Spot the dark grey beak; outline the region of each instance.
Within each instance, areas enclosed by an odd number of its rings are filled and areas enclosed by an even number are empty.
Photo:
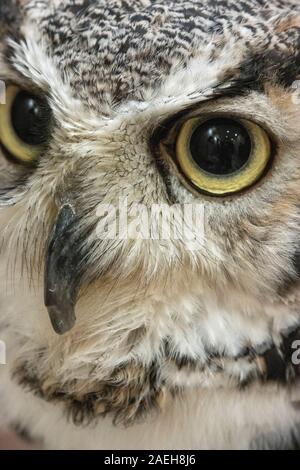
[[[63,334],[71,330],[74,325],[76,320],[75,313],[75,308],[77,296],[77,285],[78,259],[75,247],[72,241],[74,238],[72,228],[74,228],[75,212],[70,204],[65,204],[61,209],[58,216],[57,222],[48,247],[45,270],[45,305],[47,308],[52,325],[56,333]]]

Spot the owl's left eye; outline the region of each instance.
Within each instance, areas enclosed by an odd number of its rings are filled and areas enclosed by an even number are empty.
[[[8,85],[6,92],[6,103],[0,105],[0,143],[5,153],[17,161],[26,164],[35,162],[40,154],[47,140],[49,128],[50,116],[50,108],[45,100],[14,85]]]
[[[223,116],[209,119],[193,118],[188,120],[181,126],[176,140],[175,155],[178,167],[185,179],[197,189],[207,194],[217,196],[224,196],[239,192],[251,186],[259,180],[267,169],[272,156],[272,148],[269,136],[261,126],[249,120]]]

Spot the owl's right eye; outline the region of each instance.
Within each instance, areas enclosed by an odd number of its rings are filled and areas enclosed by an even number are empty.
[[[182,126],[177,137],[176,148],[176,159],[179,168],[187,180],[199,191],[215,196],[224,196],[240,192],[256,183],[262,176],[267,168],[272,156],[271,142],[266,132],[260,125],[248,120],[223,116],[207,119],[198,117],[187,120]]]
[[[47,140],[51,115],[50,107],[45,100],[37,96],[14,85],[8,85],[6,92],[6,104],[0,104],[0,144],[3,149],[5,154],[17,161],[24,164],[33,164],[39,156]]]

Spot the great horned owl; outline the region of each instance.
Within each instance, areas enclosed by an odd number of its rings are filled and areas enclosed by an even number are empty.
[[[0,366],[1,421],[25,429],[46,448],[186,448],[292,448],[300,445],[299,366],[300,188],[300,112],[298,87],[300,74],[300,8],[297,0],[165,0],[0,0],[0,132],[1,322],[0,339],[6,346],[6,365]],[[164,218],[172,230],[162,234],[161,223]],[[182,216],[186,207],[192,210],[190,219]]]

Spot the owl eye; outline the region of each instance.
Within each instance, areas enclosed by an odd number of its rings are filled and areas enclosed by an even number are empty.
[[[47,102],[39,97],[16,86],[10,84],[6,91],[6,103],[0,105],[0,143],[6,154],[18,161],[26,164],[35,162],[40,154],[45,143],[46,143],[50,119],[50,110]]]
[[[209,194],[222,196],[238,192],[253,185],[264,173],[271,158],[271,142],[265,130],[253,122],[243,119],[234,119],[222,117],[205,120],[198,118],[192,118],[184,123],[179,132],[176,143],[176,159],[180,170],[188,181],[198,190]]]

